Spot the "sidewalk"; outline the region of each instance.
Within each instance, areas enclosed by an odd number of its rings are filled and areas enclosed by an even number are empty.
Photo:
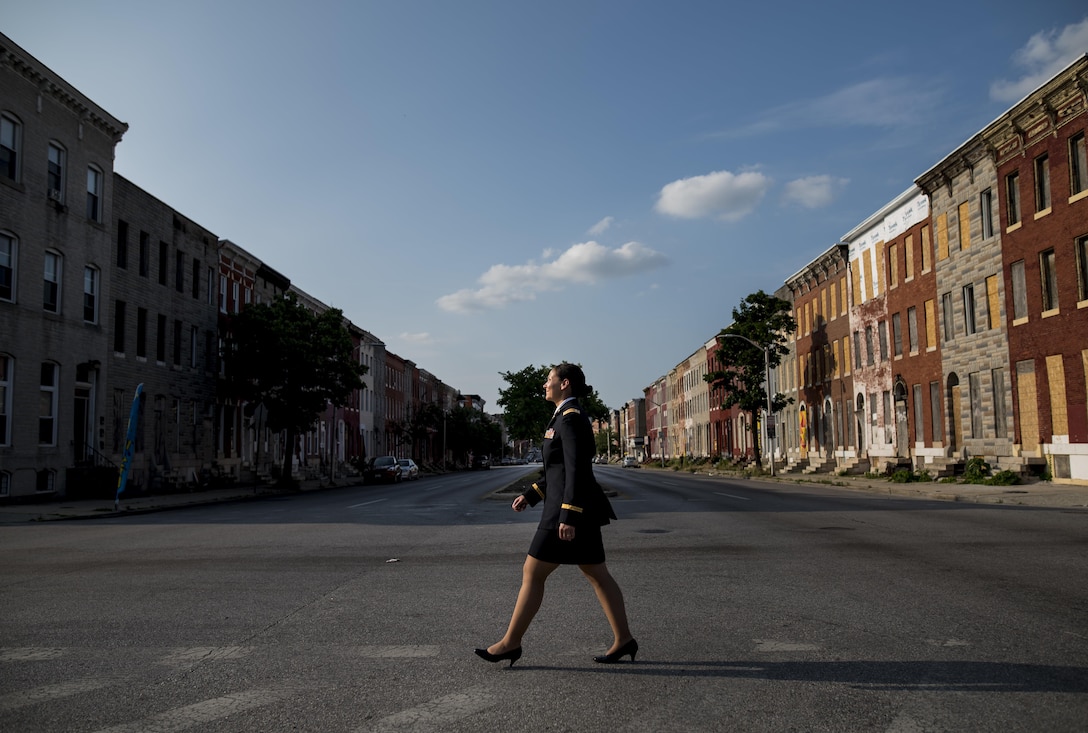
[[[994,486],[932,482],[897,484],[886,480],[854,476],[820,475],[805,476],[787,475],[775,477],[758,477],[753,480],[784,484],[825,486],[885,495],[969,503],[994,504],[1051,508],[1072,508],[1088,510],[1088,486],[1057,484],[1042,481],[1010,486]],[[115,517],[170,510],[187,506],[258,499],[284,494],[271,487],[242,486],[233,488],[186,493],[122,498],[116,512],[112,499],[84,500],[56,500],[38,503],[0,505],[0,526],[32,522]],[[316,480],[303,482],[299,491],[315,491],[359,485],[357,479],[342,479],[332,485]]]

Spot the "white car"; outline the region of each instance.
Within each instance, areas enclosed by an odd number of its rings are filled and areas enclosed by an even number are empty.
[[[639,464],[636,458],[632,456],[627,456],[622,459],[621,466],[624,467],[633,467],[638,468]]]
[[[397,460],[402,470],[402,478],[409,480],[415,480],[419,478],[419,469],[412,459],[402,458]]]

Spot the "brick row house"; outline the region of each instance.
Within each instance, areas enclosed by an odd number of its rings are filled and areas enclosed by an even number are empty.
[[[0,500],[18,500],[47,495],[100,495],[115,490],[130,408],[138,384],[143,386],[129,488],[144,491],[170,490],[220,473],[241,480],[268,478],[282,463],[284,440],[269,430],[261,406],[233,403],[219,386],[221,333],[228,316],[249,305],[293,294],[316,311],[329,307],[299,289],[255,254],[208,230],[113,170],[114,153],[128,127],[0,33]],[[368,367],[364,388],[351,396],[346,405],[330,405],[294,448],[297,475],[320,475],[344,469],[355,458],[390,452],[438,464],[444,457],[440,441],[393,441],[389,426],[429,400],[447,411],[458,405],[459,392],[409,361],[388,352],[379,338],[345,319],[358,361]]]
[[[775,293],[790,304],[798,329],[787,336],[788,353],[772,376],[772,389],[794,400],[776,416],[775,460],[787,471],[886,471],[902,465],[944,476],[957,470],[970,458],[983,457],[993,468],[1049,475],[1057,482],[1088,482],[1088,157],[1085,140],[1088,127],[1088,58],[1085,54],[925,172],[904,193],[887,203],[787,280]],[[739,459],[749,455],[742,414],[720,408],[720,395],[710,394],[711,436],[703,456]],[[669,429],[679,429],[687,406],[682,384],[668,391],[667,400],[646,413],[678,412]],[[662,381],[693,370],[692,356],[643,391],[649,403]],[[654,419],[647,420],[651,458],[661,458],[664,441],[656,440]],[[708,370],[717,369],[712,339],[703,345]]]

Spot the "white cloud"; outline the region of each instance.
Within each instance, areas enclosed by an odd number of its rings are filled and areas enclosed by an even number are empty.
[[[444,310],[452,312],[474,312],[501,308],[516,302],[533,300],[539,292],[560,290],[571,284],[585,285],[656,269],[665,265],[667,261],[663,255],[633,240],[613,250],[593,241],[573,245],[550,262],[540,263],[533,262],[512,266],[502,264],[492,266],[478,280],[479,288],[465,289],[441,297],[435,302]]]
[[[400,340],[417,344],[424,344],[432,341],[431,335],[427,332],[412,333],[404,332],[399,335]]]
[[[599,236],[609,229],[614,221],[613,216],[606,216],[589,229],[587,233],[592,236]]]
[[[834,200],[836,193],[842,189],[848,183],[848,179],[836,178],[826,175],[820,175],[796,179],[787,183],[784,197],[787,202],[792,202],[809,209],[814,209],[829,205]]]
[[[760,201],[772,183],[771,179],[755,170],[737,174],[727,171],[718,171],[707,174],[679,180],[668,184],[661,189],[655,208],[658,212],[676,217],[693,219],[711,216],[728,221],[736,221],[750,213]]]
[[[728,138],[749,137],[777,133],[788,127],[841,127],[858,126],[896,128],[928,122],[931,111],[939,105],[943,90],[931,79],[916,79],[909,77],[880,77],[859,82],[833,91],[821,97],[800,100],[764,111],[757,119],[746,125],[717,132],[709,136]]]
[[[1015,103],[1032,92],[1088,50],[1088,17],[1080,22],[1069,25],[1059,30],[1041,31],[1032,36],[1024,47],[1018,50],[1013,57],[1013,64],[1021,70],[1022,76],[1016,79],[1001,79],[991,84],[990,95],[995,101]]]

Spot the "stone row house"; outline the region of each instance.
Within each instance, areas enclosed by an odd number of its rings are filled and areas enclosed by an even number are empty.
[[[957,471],[971,457],[981,457],[997,469],[1050,474],[1056,482],[1088,482],[1088,162],[1085,139],[1088,128],[1088,58],[1086,54],[1061,71],[916,179],[912,185],[791,276],[774,294],[790,303],[798,328],[787,336],[789,352],[770,376],[772,390],[790,397],[793,404],[773,416],[774,441],[758,436],[782,468],[803,471],[884,471],[903,465],[943,475]],[[745,414],[713,407],[721,401],[711,394],[709,410],[686,398],[692,356],[645,389],[643,398],[628,405],[645,404],[647,438],[642,442],[644,459],[679,456],[686,450],[666,435],[708,435],[706,442],[684,442],[690,455],[747,460],[753,453]],[[715,338],[699,349],[714,370]]]
[[[283,438],[270,432],[261,406],[231,403],[220,392],[220,336],[225,318],[249,304],[267,302],[290,293],[317,313],[329,307],[292,285],[289,278],[238,245],[211,232],[113,170],[115,151],[128,127],[0,33],[0,501],[47,495],[74,495],[114,491],[136,385],[143,385],[130,486],[150,491],[199,482],[217,474],[240,479],[267,477],[283,460]],[[388,351],[381,339],[345,320],[359,362],[367,366],[366,388],[353,394],[346,405],[331,405],[294,449],[297,472],[335,476],[357,457],[388,453],[438,464],[443,458],[438,440],[406,442],[397,428],[426,402],[448,411],[459,404],[459,393],[410,361]]]

